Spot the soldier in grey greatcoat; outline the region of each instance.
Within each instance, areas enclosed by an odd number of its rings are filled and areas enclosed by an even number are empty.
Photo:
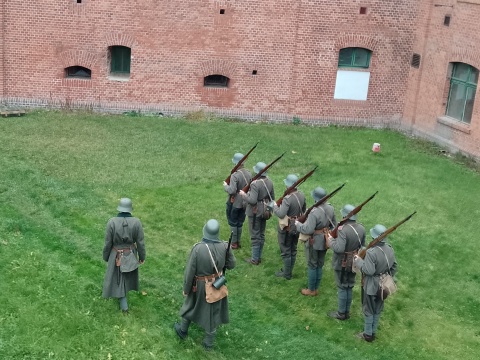
[[[241,236],[244,222],[246,217],[245,210],[246,205],[244,199],[238,195],[239,191],[249,184],[252,178],[250,171],[244,168],[243,163],[230,177],[230,183],[223,182],[224,189],[228,194],[226,205],[226,216],[231,230],[232,236],[231,249],[237,249],[241,247]],[[242,159],[244,155],[240,153],[235,153],[232,160],[235,165]]]
[[[364,331],[358,334],[359,337],[369,342],[374,341],[381,314],[384,308],[384,301],[377,294],[379,287],[379,275],[389,272],[393,277],[397,269],[397,264],[394,251],[390,245],[386,243],[387,237],[386,237],[376,245],[367,250],[364,260],[358,256],[354,256],[354,266],[362,271],[362,275],[363,291],[362,308],[364,315]],[[387,230],[384,225],[378,224],[369,230],[372,238],[375,239]]]
[[[274,213],[279,219],[279,223],[277,227],[277,236],[283,262],[283,268],[274,274],[278,277],[282,277],[288,280],[292,279],[292,274],[296,259],[299,234],[294,223],[295,219],[303,214],[306,209],[305,195],[300,191],[296,189],[295,190],[283,198],[281,205],[277,206],[274,200],[270,203]],[[298,179],[297,175],[289,174],[284,181],[287,189],[294,184]],[[292,223],[292,229],[289,228]]]
[[[249,190],[246,194],[242,191],[238,192],[243,196],[247,203],[246,214],[248,216],[249,230],[251,240],[252,254],[250,258],[245,259],[245,261],[253,265],[260,265],[265,239],[266,222],[265,213],[266,205],[275,198],[273,183],[268,177],[266,172],[256,180],[251,183]],[[253,169],[256,175],[266,167],[266,164],[262,162],[258,162]]]
[[[322,277],[323,269],[327,247],[326,248],[325,232],[334,228],[337,223],[333,206],[329,203],[324,203],[311,211],[303,224],[297,221],[296,222],[297,231],[308,236],[308,238],[305,242],[305,253],[308,271],[308,287],[301,290],[301,294],[307,296],[317,296],[319,287]],[[310,193],[316,203],[327,194],[322,187],[317,187]]]
[[[129,272],[122,272],[120,266],[117,266],[117,259],[119,262],[122,255],[131,255],[130,252],[135,256],[134,261],[138,255],[139,264],[143,264],[146,256],[143,227],[139,219],[130,215],[133,209],[132,202],[129,198],[121,198],[117,209],[119,212],[117,216],[110,219],[106,225],[105,244],[103,250],[103,259],[107,262],[107,266],[103,286],[103,298],[113,297],[119,299],[120,307],[123,312],[128,312],[127,293],[131,290],[139,291],[139,278],[138,267]]]
[[[180,310],[181,322],[174,325],[177,334],[181,339],[185,339],[188,334],[188,329],[192,321],[197,324],[205,330],[205,336],[203,341],[203,345],[206,350],[212,349],[214,342],[216,332],[218,325],[229,323],[228,302],[228,296],[214,303],[209,303],[206,301],[205,280],[211,281],[219,277],[225,265],[227,269],[234,269],[236,262],[235,256],[232,251],[227,251],[229,243],[219,240],[219,225],[218,221],[214,219],[210,219],[203,228],[203,238],[201,242],[195,244],[190,253],[186,266],[184,275],[183,294],[185,297],[184,303]]]
[[[357,254],[358,250],[365,245],[365,229],[363,225],[356,222],[357,215],[353,215],[338,229],[337,238],[333,238],[330,234],[327,239],[327,246],[333,250],[332,259],[332,267],[334,271],[336,286],[337,284],[338,306],[337,311],[331,312],[328,315],[339,320],[346,320],[350,318],[350,311],[353,295],[353,289],[355,282],[356,273],[352,271],[353,257]],[[356,207],[352,205],[348,204],[342,208],[341,213],[343,219]]]

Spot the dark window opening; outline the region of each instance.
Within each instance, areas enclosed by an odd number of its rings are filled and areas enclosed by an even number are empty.
[[[360,14],[362,14],[362,15],[367,13],[367,8],[365,7],[360,7]]]
[[[111,71],[110,69],[111,74],[130,74],[131,50],[129,47],[121,46],[113,46],[110,48],[111,62]]]
[[[77,0],[75,1],[79,4],[82,3],[82,0]]]
[[[450,25],[450,21],[451,17],[447,15],[447,16],[444,17],[444,24],[445,26],[449,26]]]
[[[345,48],[340,50],[339,54],[339,58],[338,67],[350,67],[365,68],[369,68],[370,59],[371,55],[371,51],[367,49],[361,48]]]
[[[253,70],[252,73],[252,75],[257,75],[257,70]]]
[[[222,75],[214,74],[216,75],[211,75],[204,77],[204,87],[228,87],[229,79],[228,77]]]
[[[421,56],[418,54],[415,53],[412,55],[411,66],[415,68],[419,68],[420,64]]]
[[[72,66],[65,68],[65,77],[68,78],[75,78],[90,79],[91,77],[91,70],[87,68],[80,66]]]
[[[225,9],[220,9],[220,14],[225,14]]]

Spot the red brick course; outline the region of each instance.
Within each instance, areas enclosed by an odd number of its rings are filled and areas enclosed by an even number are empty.
[[[85,107],[101,111],[143,110],[168,114],[202,109],[249,120],[291,122],[294,116],[311,125],[335,124],[400,128],[421,135],[476,156],[480,156],[480,99],[476,102],[471,125],[465,125],[443,119],[449,84],[447,77],[449,62],[461,61],[480,69],[479,29],[480,7],[475,0],[341,0],[337,1],[313,0],[186,0],[178,1],[156,0],[81,0],[57,0],[29,2],[18,0],[1,0],[0,21],[2,28],[0,42],[0,95],[5,103],[28,106],[58,106]],[[370,77],[367,101],[334,100],[339,50],[345,47],[362,47],[371,50]],[[109,47],[119,45],[131,48],[131,74],[127,82],[109,76]],[[229,88],[208,88],[203,85],[203,77],[215,74],[230,78]],[[65,67],[82,66],[92,71],[90,80],[65,78]],[[409,66],[413,52],[421,56],[420,69]],[[444,26],[445,14],[451,17],[450,26]],[[360,14],[360,7],[366,8],[366,14]]]

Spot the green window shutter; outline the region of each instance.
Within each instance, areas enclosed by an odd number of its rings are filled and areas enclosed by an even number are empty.
[[[111,49],[111,73],[124,73],[130,74],[131,53],[131,49],[127,47],[121,46],[113,46]]]

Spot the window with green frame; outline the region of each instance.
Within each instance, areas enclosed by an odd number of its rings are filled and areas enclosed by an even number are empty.
[[[113,46],[110,48],[111,56],[111,67],[110,72],[113,74],[130,74],[131,49],[131,48],[123,46]]]
[[[478,79],[478,70],[470,65],[463,63],[452,63],[452,73],[450,81],[450,86],[446,110],[446,115],[465,123],[470,123],[472,115]]]
[[[371,51],[367,49],[363,48],[349,47],[351,48],[345,48],[340,50],[339,55],[338,67],[346,67],[365,68],[369,68],[371,55]]]

